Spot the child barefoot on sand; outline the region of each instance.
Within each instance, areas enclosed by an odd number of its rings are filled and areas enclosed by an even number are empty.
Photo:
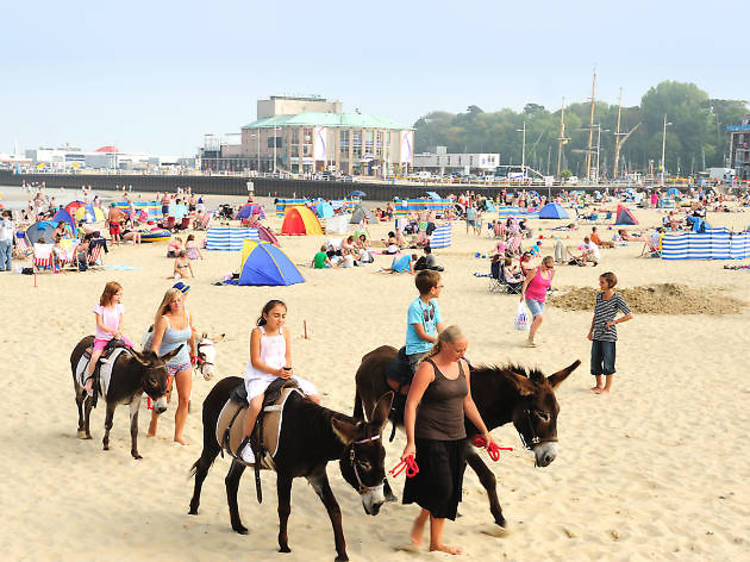
[[[613,272],[606,272],[599,277],[599,283],[601,290],[596,297],[595,310],[588,336],[588,340],[592,341],[591,360],[591,374],[595,376],[596,385],[590,389],[597,394],[605,394],[610,392],[615,371],[615,367],[617,332],[615,325],[632,319],[633,315],[620,294],[613,292],[618,279]],[[624,316],[615,320],[618,309]],[[606,377],[606,385],[602,387],[602,374]]]

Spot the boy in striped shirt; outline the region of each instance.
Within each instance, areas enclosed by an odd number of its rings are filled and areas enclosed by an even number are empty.
[[[613,272],[606,272],[599,277],[599,283],[601,290],[596,296],[595,311],[587,338],[592,341],[591,360],[591,374],[595,376],[596,385],[590,389],[597,394],[606,394],[610,392],[615,371],[617,331],[615,325],[632,319],[633,315],[621,295],[613,291],[618,279]],[[615,321],[618,309],[624,315]],[[607,379],[602,387],[602,375]]]

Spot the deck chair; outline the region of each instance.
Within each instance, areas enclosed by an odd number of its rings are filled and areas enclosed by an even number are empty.
[[[214,214],[213,210],[209,212],[208,211],[203,214],[200,221],[196,221],[194,226],[194,230],[199,230],[204,231],[208,230],[209,226]]]
[[[33,246],[33,268],[35,273],[46,271],[56,272],[56,260],[53,250],[55,245],[51,244],[35,243]]]
[[[88,265],[87,263],[89,269],[94,269],[102,267],[103,263],[102,262],[101,253],[104,246],[97,244],[91,250],[88,256]]]
[[[661,258],[662,256],[661,246],[662,236],[664,235],[660,235],[657,240],[651,239],[643,244],[642,250],[639,257],[650,257]]]
[[[56,251],[57,265],[60,269],[67,267],[77,268],[76,260],[78,240],[73,240],[67,239],[61,241],[60,248]]]
[[[190,226],[190,218],[191,217],[187,216],[182,218],[180,225],[176,226],[176,229],[183,230],[187,230]]]
[[[23,232],[17,232],[15,235],[15,246],[14,248],[16,253],[15,257],[22,259],[29,256],[33,255],[33,249],[29,245]]]
[[[163,228],[167,230],[173,230],[175,227],[175,217],[167,217],[166,223],[164,223]]]

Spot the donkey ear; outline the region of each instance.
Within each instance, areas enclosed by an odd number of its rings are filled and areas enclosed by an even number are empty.
[[[527,377],[519,375],[518,373],[511,371],[511,375],[509,378],[510,381],[514,386],[520,396],[530,396],[534,395],[535,391],[534,385]]]
[[[581,364],[581,360],[577,360],[567,367],[549,376],[547,379],[550,385],[553,389],[557,389],[562,382]]]
[[[167,361],[174,357],[181,351],[185,344],[181,345],[175,349],[161,356],[160,359],[166,362]]]
[[[378,399],[370,416],[370,422],[379,425],[379,432],[385,426],[389,418],[394,397],[394,391],[389,391]]]
[[[137,351],[133,349],[132,351],[131,349],[132,354],[132,357],[140,364],[145,367],[149,367],[150,366],[148,361],[146,357],[147,353],[142,353]]]
[[[218,336],[209,338],[215,343],[218,343],[223,341],[225,338],[225,333],[223,333]]]
[[[335,418],[331,418],[331,425],[334,432],[341,442],[345,445],[351,444],[356,439],[357,424]]]
[[[208,337],[208,336],[207,332],[203,332],[201,335],[201,340],[209,338]]]

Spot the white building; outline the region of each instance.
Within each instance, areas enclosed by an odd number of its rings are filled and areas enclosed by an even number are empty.
[[[414,155],[414,169],[442,175],[451,171],[459,171],[465,173],[475,173],[482,174],[493,171],[500,165],[500,153],[448,153],[445,146],[437,146],[434,152],[427,152]]]

